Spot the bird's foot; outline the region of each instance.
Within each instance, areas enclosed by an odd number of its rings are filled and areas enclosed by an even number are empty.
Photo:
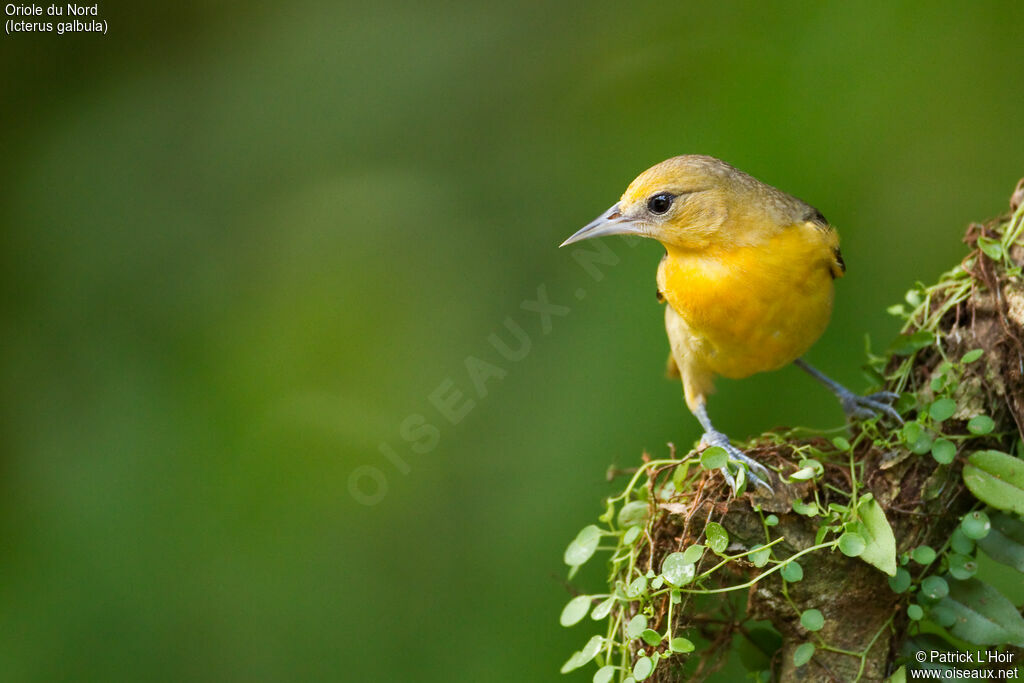
[[[837,394],[845,413],[850,420],[865,420],[884,415],[892,418],[900,424],[903,424],[903,420],[899,414],[891,405],[900,395],[889,391],[882,391],[865,396],[861,396],[845,389]]]
[[[770,492],[774,489],[766,482],[770,477],[769,470],[763,465],[741,451],[730,443],[726,435],[717,431],[707,431],[702,437],[701,442],[705,447],[716,446],[726,451],[729,461],[721,470],[723,476],[735,495],[741,486],[744,477],[756,486],[760,486]],[[737,478],[730,470],[730,465],[736,468],[740,481],[738,485]]]

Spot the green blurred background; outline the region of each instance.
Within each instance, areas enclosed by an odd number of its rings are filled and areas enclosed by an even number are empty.
[[[101,4],[109,35],[0,37],[0,275],[3,285],[3,456],[0,468],[0,676],[5,680],[179,680],[556,681],[558,667],[591,633],[556,623],[566,594],[561,552],[579,528],[599,514],[606,469],[699,437],[676,384],[662,379],[667,346],[653,287],[658,245],[606,241],[621,261],[595,282],[558,243],[613,202],[637,173],[671,154],[710,153],[813,203],[840,228],[849,275],[839,283],[834,321],[809,358],[858,389],[865,333],[882,346],[897,328],[884,311],[917,279],[929,280],[961,258],[965,223],[1003,212],[1024,164],[1021,3],[805,3],[579,3],[193,3]],[[836,427],[840,408],[810,380],[789,369],[739,382],[724,381],[710,406],[720,428],[739,438],[779,424]],[[494,332],[512,344],[508,317],[530,336],[530,351],[518,362],[504,361],[486,340]],[[569,311],[543,333],[541,317],[520,306],[540,288]],[[469,412],[454,426],[428,397],[439,388]],[[496,365],[481,397],[466,366],[467,356]]]

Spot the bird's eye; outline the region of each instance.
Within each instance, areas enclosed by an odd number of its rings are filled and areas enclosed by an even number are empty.
[[[647,204],[648,210],[653,214],[658,215],[662,215],[668,212],[671,207],[675,197],[671,194],[667,193],[659,193],[649,198]]]

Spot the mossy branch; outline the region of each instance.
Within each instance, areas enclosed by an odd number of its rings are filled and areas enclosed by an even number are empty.
[[[608,586],[601,596],[579,596],[568,604],[561,623],[572,626],[587,614],[606,623],[605,634],[594,636],[562,669],[567,672],[597,660],[595,681],[687,681],[704,679],[723,665],[733,647],[759,680],[804,681],[885,680],[902,666],[917,665],[906,658],[929,637],[919,633],[922,619],[946,633],[950,649],[962,643],[1008,647],[1024,645],[1024,621],[1014,608],[988,620],[1000,627],[987,632],[956,611],[984,592],[986,606],[998,601],[973,577],[978,542],[984,547],[992,518],[1011,539],[1019,532],[1020,558],[1024,553],[1024,491],[1024,466],[1019,458],[1024,413],[1024,179],[1012,195],[1011,213],[967,229],[968,255],[933,286],[917,286],[889,312],[906,320],[901,336],[882,354],[869,354],[867,366],[881,388],[897,392],[904,425],[874,420],[851,425],[849,434],[829,439],[821,434],[796,431],[767,432],[744,445],[744,450],[779,474],[771,494],[759,490],[734,498],[714,465],[717,454],[708,451],[645,461],[632,475],[622,493],[607,500],[601,523],[584,529],[565,553],[573,572],[602,544],[611,551]]]

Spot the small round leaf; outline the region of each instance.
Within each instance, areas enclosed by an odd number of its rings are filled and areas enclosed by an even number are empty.
[[[593,676],[592,683],[610,683],[615,675],[616,669],[613,665],[607,665],[600,668]]]
[[[922,594],[934,600],[939,600],[947,596],[949,592],[949,588],[948,584],[943,578],[936,576],[928,576],[921,583],[921,590]]]
[[[987,514],[982,511],[975,511],[965,516],[962,521],[960,527],[967,538],[977,540],[984,538],[988,535],[991,529],[991,523]]]
[[[821,630],[824,625],[824,617],[820,610],[814,609],[808,609],[803,612],[800,617],[801,624],[809,631],[815,632]]]
[[[647,628],[647,618],[642,614],[638,614],[632,618],[626,627],[626,635],[630,638],[638,638]]]
[[[927,565],[933,562],[936,558],[936,553],[934,549],[926,545],[920,545],[911,552],[911,558],[920,565]]]
[[[601,620],[607,617],[615,603],[615,597],[613,596],[604,600],[594,607],[591,613],[591,618],[594,620]]]
[[[725,449],[719,446],[710,446],[703,451],[701,455],[701,466],[707,470],[716,470],[727,466],[728,460],[728,454]]]
[[[594,553],[598,545],[601,534],[600,528],[595,525],[588,525],[582,529],[566,549],[564,555],[564,560],[565,564],[574,567],[584,564]]]
[[[969,364],[974,362],[981,358],[984,352],[982,348],[970,350],[962,357],[961,362],[965,364]]]
[[[923,608],[919,605],[915,604],[910,604],[907,609],[907,614],[908,618],[914,621],[919,621],[923,618],[924,614]]]
[[[654,663],[649,657],[643,656],[638,659],[634,665],[633,670],[633,677],[638,681],[646,680],[654,670]]]
[[[949,572],[956,580],[965,580],[972,577],[977,572],[978,568],[977,562],[971,557],[957,553],[950,553],[948,556]]]
[[[765,566],[769,561],[771,554],[771,549],[762,547],[761,544],[755,546],[756,550],[748,556],[752,564],[756,567],[760,568]]]
[[[932,443],[931,453],[934,459],[941,464],[949,464],[954,460],[956,453],[956,447],[954,443],[944,438],[939,438]]]
[[[892,591],[898,594],[901,594],[905,592],[910,588],[912,581],[911,573],[902,567],[897,569],[896,575],[888,579],[889,584]]]
[[[861,535],[853,532],[846,532],[839,538],[839,548],[844,554],[850,557],[856,557],[862,554],[866,547],[866,541]]]
[[[715,553],[722,554],[728,546],[729,540],[729,536],[726,530],[719,524],[715,522],[709,522],[705,528],[705,533],[707,544]]]
[[[640,535],[642,531],[642,526],[631,526],[625,533],[622,540],[623,544],[627,546],[632,545]]]
[[[940,398],[932,403],[929,408],[929,415],[934,421],[941,422],[950,418],[956,411],[957,406],[955,401],[950,398]]]
[[[689,584],[694,578],[696,569],[694,563],[688,562],[685,553],[677,552],[672,552],[665,560],[662,566],[662,575],[667,582],[674,586],[679,587]]]
[[[686,653],[694,651],[695,645],[689,639],[681,637],[675,637],[670,642],[670,650],[677,653]]]
[[[660,644],[662,637],[660,633],[651,629],[645,629],[640,636],[648,645],[655,646]]]
[[[700,560],[703,555],[705,547],[699,544],[688,546],[683,552],[683,563],[694,564]]]
[[[958,527],[952,532],[950,541],[951,547],[955,552],[965,555],[967,555],[973,552],[975,545],[974,541],[966,535],[961,527]]]
[[[631,501],[623,506],[618,514],[617,521],[620,527],[628,527],[636,525],[642,526],[646,521],[649,511],[648,504],[643,501]]]
[[[625,592],[628,598],[636,598],[642,595],[647,589],[647,578],[642,576],[636,578],[626,587]]]
[[[984,435],[992,432],[995,426],[995,422],[989,417],[985,415],[979,415],[970,419],[967,425],[967,429],[973,434],[978,435]]]
[[[783,579],[788,582],[793,583],[801,581],[803,578],[803,573],[802,566],[797,561],[793,560],[786,564],[780,571]]]
[[[795,666],[800,667],[804,665],[811,660],[815,651],[815,647],[813,643],[803,643],[794,650],[793,659]]]
[[[566,604],[560,616],[560,622],[562,626],[569,627],[579,622],[588,613],[592,601],[590,596],[586,595],[581,595],[573,598]]]

